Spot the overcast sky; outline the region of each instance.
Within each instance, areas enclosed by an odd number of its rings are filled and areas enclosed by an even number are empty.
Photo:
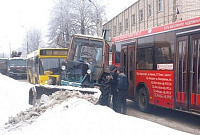
[[[114,17],[130,6],[136,2],[137,1],[139,0],[107,0],[107,9],[106,7],[107,16],[108,20],[112,19]]]
[[[52,1],[54,0],[0,0],[0,15],[1,19],[0,24],[0,57],[2,57],[4,52],[5,53],[9,53],[10,52],[10,48],[11,46],[11,50],[15,50],[21,46],[23,39],[24,35],[25,37],[26,30],[32,27],[40,29],[43,31],[47,31],[48,27],[47,26],[49,19],[49,14],[54,2]],[[132,4],[138,0],[125,0],[121,1],[115,0],[104,0],[107,7],[106,10],[107,15],[107,19],[110,20]]]

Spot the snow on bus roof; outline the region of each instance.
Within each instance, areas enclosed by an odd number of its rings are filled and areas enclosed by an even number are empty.
[[[95,36],[82,34],[74,34],[74,36],[86,37],[95,38],[103,39],[103,37]]]
[[[11,58],[8,58],[8,60],[19,59],[25,59],[23,60],[27,59],[23,57],[15,57]]]
[[[160,33],[166,32],[174,30],[179,30],[177,29],[192,27],[200,25],[200,17],[196,17],[194,18],[190,18],[190,19],[177,22],[169,24],[168,24],[161,26],[155,27],[148,29],[132,33],[128,34],[115,37],[113,37],[113,42],[118,42],[131,39],[141,37],[147,36]]]
[[[8,58],[0,58],[0,60],[8,60]]]

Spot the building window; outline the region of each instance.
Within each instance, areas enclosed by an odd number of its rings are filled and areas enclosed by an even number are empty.
[[[142,8],[139,12],[140,17],[140,21],[141,23],[144,19],[144,15],[143,10]]]
[[[122,33],[122,23],[120,21],[119,26],[119,33]]]
[[[158,0],[158,12],[162,11],[163,9],[163,0]]]
[[[125,30],[129,29],[128,28],[128,19],[129,18],[125,19]]]
[[[152,15],[152,4],[149,4],[148,7],[148,16],[151,17]]]
[[[113,29],[113,36],[116,36],[116,26],[114,26]]]
[[[135,18],[135,14],[132,14],[132,25],[135,25],[136,21]]]

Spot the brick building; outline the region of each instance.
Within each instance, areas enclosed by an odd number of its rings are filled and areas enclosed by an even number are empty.
[[[182,20],[188,19],[193,17],[200,16],[200,0],[139,0],[112,19],[103,25],[103,29],[109,30],[106,37],[107,39],[111,39],[116,36],[124,35],[130,33],[132,33],[143,30],[158,26],[163,25]]]

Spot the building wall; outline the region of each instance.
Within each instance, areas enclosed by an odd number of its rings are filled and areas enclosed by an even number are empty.
[[[193,17],[200,16],[200,0],[138,0],[138,1],[129,7],[112,19],[103,25],[103,29],[105,29],[109,30],[107,33],[107,39],[111,39],[110,40],[114,37],[127,34],[132,33],[143,30],[162,25],[168,24],[177,21],[188,19]],[[141,12],[143,12],[143,20],[141,20]],[[150,7],[152,9],[151,12],[151,16],[149,11]],[[162,1],[162,3],[159,7],[159,1]],[[179,14],[177,16],[177,9],[179,10]]]

